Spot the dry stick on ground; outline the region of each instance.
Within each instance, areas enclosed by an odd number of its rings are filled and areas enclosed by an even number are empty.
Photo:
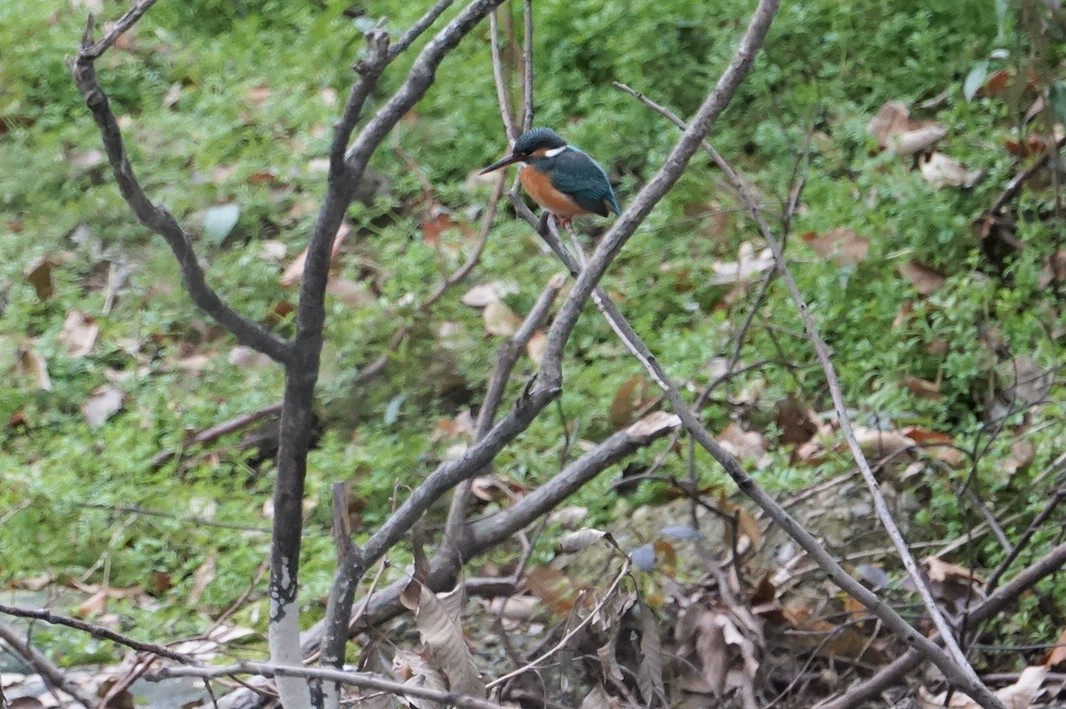
[[[12,616],[40,620],[51,624],[66,626],[89,634],[99,639],[111,641],[138,651],[152,654],[185,664],[195,663],[195,659],[189,655],[173,651],[161,645],[139,641],[91,623],[59,614],[43,609],[28,609],[0,604],[0,613]]]
[[[7,623],[0,622],[0,640],[2,640],[49,684],[71,696],[75,701],[90,709],[96,704],[93,698],[83,695],[80,688],[68,681],[63,672],[29,642],[22,632]]]
[[[828,347],[822,339],[804,298],[788,269],[780,243],[763,217],[745,182],[706,141],[704,148],[738,191],[774,255],[778,269],[802,318],[807,334],[825,374],[840,426],[873,500],[877,515],[893,543],[930,616],[941,635],[948,655],[956,667],[950,675],[942,666],[945,675],[965,691],[983,707],[1001,707],[1001,703],[984,685],[960,648],[949,624],[937,605],[907,544],[893,518],[869,464],[853,431]],[[679,117],[629,88],[619,85],[626,92],[636,96],[646,105],[658,112],[684,131],[685,124]]]
[[[1041,580],[1055,573],[1066,564],[1066,544],[1059,544],[1040,560],[1019,572],[1016,576],[970,610],[970,623],[980,623],[991,619],[1017,600],[1025,592]],[[879,671],[872,677],[851,687],[842,695],[818,704],[815,709],[849,709],[877,696],[883,691],[901,682],[926,660],[915,650],[910,650]]]
[[[148,677],[151,682],[177,677],[195,677],[208,678],[231,677],[242,675],[257,675],[276,678],[284,676],[323,680],[335,684],[344,684],[391,694],[401,697],[405,696],[426,699],[465,709],[504,709],[500,704],[475,697],[414,685],[410,685],[373,674],[360,672],[347,672],[334,669],[279,665],[274,663],[252,662],[241,662],[230,665],[206,667],[189,667],[163,668]]]

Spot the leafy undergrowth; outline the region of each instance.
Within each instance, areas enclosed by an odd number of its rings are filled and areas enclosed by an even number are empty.
[[[1054,142],[1066,102],[1053,26],[1020,15],[930,9],[919,3],[787,3],[753,75],[713,133],[713,144],[754,184],[767,215],[791,221],[788,260],[827,341],[862,442],[901,501],[911,541],[968,569],[993,570],[1005,556],[989,517],[1014,541],[1061,486],[1066,258],[1059,173],[1038,170],[992,214],[1007,185]],[[200,445],[196,434],[277,403],[282,388],[280,368],[238,346],[191,305],[169,252],[131,217],[113,183],[99,138],[64,65],[80,35],[84,13],[21,0],[0,5],[0,233],[0,355],[8,373],[0,387],[0,580],[6,588],[144,638],[197,636],[219,619],[264,631],[266,604],[258,582],[269,544],[272,418]],[[484,28],[447,59],[431,92],[374,157],[374,181],[349,212],[349,228],[335,255],[319,401],[320,435],[309,463],[302,579],[309,623],[320,615],[333,569],[330,485],[349,481],[354,529],[373,529],[411,486],[467,441],[499,343],[559,269],[527,227],[502,210],[473,275],[423,311],[421,305],[471,251],[493,184],[472,175],[504,150]],[[290,335],[302,252],[323,190],[330,131],[353,77],[348,67],[377,18],[345,15],[346,3],[268,3],[257,12],[213,3],[162,3],[98,65],[144,185],[193,232],[211,283],[238,311]],[[699,157],[618,258],[604,284],[672,376],[707,394],[702,418],[774,494],[787,495],[852,470],[821,372],[785,288],[775,280],[761,293],[773,261],[709,160]],[[663,160],[676,131],[610,83],[619,80],[686,115],[730,56],[745,6],[670,0],[636,11],[617,3],[537,2],[537,117],[604,162],[624,203]],[[561,404],[500,455],[481,495],[486,512],[545,480],[581,450],[660,405],[654,387],[591,309],[569,344]],[[708,457],[671,442],[628,459],[625,473],[657,478],[616,488],[617,475],[597,478],[572,499],[585,525],[616,527],[639,511],[671,504],[671,479],[695,474],[711,501],[731,511],[732,487]],[[1062,625],[1060,584],[1027,598],[986,645],[1053,643]],[[41,626],[33,640],[61,665],[115,658],[113,646]],[[901,572],[886,552],[863,561],[868,582],[908,598]],[[1062,530],[1054,514],[1034,535],[1021,561],[1037,559]],[[988,651],[981,666],[1015,671],[1038,654]],[[391,28],[404,28],[420,11],[413,3],[378,3]],[[561,521],[538,539],[532,563],[546,568]],[[518,545],[490,555],[483,572],[510,570]],[[805,619],[858,611],[810,604],[791,610]],[[787,561],[754,555],[749,572],[771,574]],[[384,372],[364,384],[358,374],[384,354]],[[383,90],[397,85],[409,56],[386,73]],[[687,583],[701,571],[683,565],[669,569]],[[809,652],[833,656],[850,653],[829,643]],[[531,376],[537,353],[533,347],[519,369]],[[652,528],[631,543],[652,543]],[[844,503],[862,507],[858,489]]]

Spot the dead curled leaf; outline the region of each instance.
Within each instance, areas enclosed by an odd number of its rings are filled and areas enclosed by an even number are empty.
[[[401,602],[414,613],[417,626],[430,659],[443,673],[452,692],[483,698],[486,694],[486,689],[464,636],[460,619],[463,596],[463,586],[461,585],[446,593],[434,593],[417,581],[412,581],[401,595]]]
[[[951,187],[968,188],[972,187],[980,181],[985,173],[981,170],[968,170],[962,163],[938,151],[926,156],[919,157],[919,170],[924,180],[937,189],[947,186]]]
[[[913,285],[920,295],[928,296],[933,294],[945,285],[947,279],[940,272],[916,260],[912,259],[897,266],[898,272]]]
[[[93,428],[103,425],[111,416],[122,408],[123,394],[119,389],[109,384],[105,384],[94,390],[82,405],[82,411],[88,425]]]
[[[889,101],[884,104],[875,118],[870,121],[867,127],[868,132],[876,139],[880,148],[902,156],[913,155],[927,150],[947,135],[947,129],[934,121],[916,121],[911,119],[909,108],[902,101]]]
[[[870,241],[867,237],[859,236],[851,227],[837,227],[826,231],[823,235],[812,231],[803,234],[801,238],[818,254],[826,258],[830,258],[840,266],[852,266],[864,261],[869,251]]]
[[[756,706],[754,699],[754,684],[760,664],[760,656],[764,643],[762,624],[745,607],[705,601],[691,605],[682,614],[674,628],[678,656],[687,660],[686,669],[681,679],[681,687],[685,692],[721,696],[730,690],[739,690],[746,706]]]
[[[99,326],[95,318],[76,309],[72,309],[68,314],[60,333],[60,339],[64,344],[71,357],[83,357],[91,352],[96,340],[99,330]]]

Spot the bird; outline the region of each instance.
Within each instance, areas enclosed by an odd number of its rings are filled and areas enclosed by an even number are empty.
[[[606,171],[586,153],[568,143],[550,128],[538,127],[528,131],[519,137],[509,155],[481,170],[480,174],[487,174],[515,163],[522,163],[518,178],[526,192],[544,209],[556,217],[560,224],[568,226],[575,216],[594,214],[605,217],[612,213],[619,214],[621,210]]]

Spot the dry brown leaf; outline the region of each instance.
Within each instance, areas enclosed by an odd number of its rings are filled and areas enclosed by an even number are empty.
[[[207,586],[214,580],[216,574],[217,564],[217,554],[212,550],[208,555],[207,559],[198,567],[194,573],[193,584],[188,595],[188,604],[195,605],[199,600]]]
[[[734,544],[733,535],[734,524],[726,524],[724,528],[725,538],[727,548],[737,547],[742,552],[747,551],[749,545],[756,549],[761,549],[763,541],[762,530],[756,518],[745,508],[732,502],[723,491],[719,496],[717,505],[720,511],[730,518],[734,519],[736,523],[736,528],[739,533],[739,538]]]
[[[509,337],[515,334],[522,323],[522,319],[502,301],[498,300],[488,303],[483,312],[483,319],[486,332],[492,335]]]
[[[408,685],[445,692],[449,689],[447,683],[442,673],[435,668],[418,654],[409,650],[397,649],[393,655],[392,670],[394,675]],[[408,705],[417,709],[445,709],[445,704],[438,702],[405,694],[404,699]]]
[[[760,274],[774,267],[775,261],[771,251],[767,248],[756,254],[754,247],[750,242],[743,242],[739,248],[737,262],[717,262],[713,264],[714,275],[708,281],[710,285],[726,285],[744,283],[750,280],[752,276]]]
[[[460,618],[463,596],[463,585],[445,593],[434,593],[420,583],[412,582],[419,591],[415,607],[411,608],[425,648],[432,662],[443,671],[451,691],[471,696],[485,698],[486,688],[464,637]]]
[[[719,603],[710,607],[694,604],[683,612],[675,627],[679,656],[689,661],[679,684],[684,691],[721,697],[729,690],[739,689],[745,707],[755,707],[754,694],[754,682],[760,664],[759,655],[764,644],[761,625],[744,607],[729,607]]]
[[[454,219],[449,211],[436,205],[429,210],[429,214],[422,220],[421,226],[423,233],[423,243],[432,246],[438,246],[453,253],[459,250],[458,245],[454,244],[446,248],[446,242],[441,237],[444,232],[454,230],[466,233],[470,232],[469,227]]]
[[[609,421],[615,429],[623,428],[629,424],[649,405],[658,397],[658,391],[644,375],[637,374],[626,380],[616,393],[609,408]]]
[[[941,273],[931,267],[913,259],[896,266],[899,273],[914,286],[920,295],[928,296],[934,293],[944,286],[946,279]]]
[[[609,532],[592,528],[586,528],[565,534],[559,538],[556,546],[559,553],[575,553],[583,550],[602,540],[606,540],[613,544],[613,538]]]
[[[461,302],[465,305],[476,308],[486,307],[490,304],[518,291],[518,287],[515,283],[499,281],[472,286],[461,298]]]
[[[308,250],[304,249],[300,254],[285,270],[280,278],[280,284],[283,286],[293,286],[301,281]],[[336,258],[344,241],[351,231],[351,227],[349,223],[345,221],[341,225],[333,241],[331,249],[331,262]]]
[[[943,560],[937,557],[929,557],[924,560],[928,570],[928,575],[931,581],[938,582],[959,581],[983,583],[982,577],[966,567]]]
[[[73,308],[68,314],[60,332],[60,338],[71,357],[82,357],[90,353],[96,341],[99,330],[99,325],[93,317]]]
[[[518,621],[528,621],[532,619],[541,611],[539,599],[532,595],[516,595],[512,596],[493,598],[485,603],[487,610],[491,613],[505,620]]]
[[[754,459],[758,461],[765,457],[767,453],[766,441],[761,433],[754,431],[746,431],[739,424],[731,423],[718,434],[717,438],[724,448],[739,459]]]
[[[774,422],[780,433],[779,442],[786,445],[795,445],[802,444],[810,440],[818,432],[819,424],[816,413],[809,407],[805,406],[797,399],[791,395],[778,401],[775,407]]]
[[[271,96],[271,89],[264,85],[257,85],[259,86],[250,87],[246,92],[246,98],[252,103],[258,106],[266,102]]]
[[[909,108],[902,101],[889,101],[882,106],[877,116],[869,122],[867,129],[883,150],[888,150],[902,156],[912,155],[929,149],[937,142],[947,135],[947,130],[934,121],[915,121],[910,118]]]
[[[1033,706],[1032,702],[1048,674],[1048,669],[1044,666],[1028,667],[1021,672],[1018,679],[1014,684],[996,691],[995,694],[1007,709],[1028,709]],[[941,709],[945,707],[952,709],[980,709],[980,705],[968,696],[958,691],[950,692],[946,691],[934,696],[923,687],[919,687],[918,695],[919,705],[923,709]]]
[[[859,427],[853,430],[857,441],[865,456],[876,458],[897,454],[915,446],[915,442],[898,431],[885,431],[877,429]]]
[[[532,362],[539,367],[542,363],[543,357],[547,344],[547,335],[541,330],[537,330],[529,339],[526,346],[527,354]]]
[[[941,390],[939,382],[933,382],[915,377],[909,374],[905,374],[901,379],[901,384],[917,397],[921,399],[932,400],[939,400],[941,397]]]
[[[237,345],[231,350],[227,358],[228,363],[241,369],[264,369],[273,365],[273,360],[267,355],[248,347],[241,345]]]
[[[1019,439],[1012,444],[1010,453],[1004,465],[1004,470],[1010,475],[1027,468],[1034,461],[1036,450],[1034,445],[1031,441],[1024,439]]]
[[[1063,630],[1055,644],[1055,647],[1051,648],[1046,655],[1042,663],[1043,666],[1050,669],[1062,665],[1066,665],[1066,630]]]
[[[625,431],[630,435],[636,437],[653,435],[665,429],[675,429],[680,427],[681,423],[680,417],[676,415],[661,411],[656,411],[630,425]]]
[[[570,578],[561,571],[553,567],[540,565],[527,571],[524,577],[526,588],[535,596],[555,615],[563,616],[569,613],[574,606],[577,596],[576,590]]]
[[[375,304],[376,298],[367,288],[359,283],[347,279],[331,277],[327,284],[327,293],[341,303],[353,309],[368,308]]]
[[[868,238],[857,235],[855,231],[848,227],[836,227],[820,235],[813,232],[807,232],[800,237],[817,253],[826,258],[831,258],[840,266],[849,266],[856,265],[865,259],[869,251],[870,242]]]
[[[974,186],[983,177],[984,172],[980,170],[969,170],[960,162],[942,153],[935,152],[927,156],[922,156],[919,160],[919,170],[924,180],[937,189],[947,186],[952,187],[969,188]]]
[[[23,274],[26,281],[34,287],[38,299],[43,302],[51,298],[54,292],[53,270],[58,263],[47,257],[40,257],[31,262],[24,270]]]
[[[45,391],[52,391],[53,387],[50,378],[45,358],[37,351],[33,342],[26,340],[19,348],[17,352],[16,374],[32,379],[38,389]]]
[[[119,389],[109,384],[105,384],[94,390],[82,405],[81,410],[88,425],[92,428],[101,426],[114,414],[122,408],[123,394]]]

